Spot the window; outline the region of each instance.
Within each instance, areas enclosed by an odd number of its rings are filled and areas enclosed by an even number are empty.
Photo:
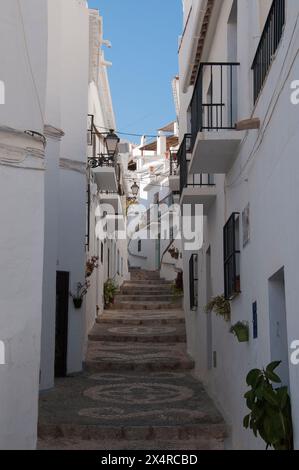
[[[104,256],[104,245],[102,241],[101,243],[101,264],[103,264]]]
[[[254,102],[256,102],[266,79],[270,67],[274,59],[274,56],[280,42],[282,36],[286,18],[285,7],[285,0],[273,0],[262,34],[253,63],[252,68],[254,76]]]
[[[224,228],[224,278],[225,298],[229,300],[233,299],[235,296],[241,292],[240,287],[240,230],[239,213],[233,213]]]
[[[142,250],[142,241],[140,240],[138,240],[138,252],[141,252]]]
[[[193,254],[190,258],[189,265],[189,278],[190,300],[190,309],[192,310],[196,310],[198,306],[198,256],[197,254]]]

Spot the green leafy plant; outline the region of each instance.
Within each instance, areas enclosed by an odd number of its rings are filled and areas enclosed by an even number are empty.
[[[76,288],[76,292],[74,295],[71,291],[70,294],[71,298],[72,297],[74,305],[76,309],[80,309],[82,306],[84,297],[87,295],[88,290],[90,286],[90,282],[88,281],[87,280],[84,284],[80,283],[77,283]]]
[[[118,289],[116,284],[115,283],[112,279],[109,279],[105,282],[104,287],[104,299],[105,305],[109,305],[109,304],[113,303],[115,295],[116,295]]]
[[[267,448],[271,447],[276,450],[293,450],[293,432],[291,408],[290,398],[288,392],[288,388],[282,386],[274,388],[273,384],[280,384],[282,379],[274,372],[282,362],[279,361],[270,363],[265,370],[254,369],[249,372],[246,379],[247,383],[251,388],[245,395],[246,402],[250,412],[244,419],[243,425],[246,429],[250,428],[256,437],[260,435],[262,439],[266,442]]]
[[[177,287],[175,283],[172,287],[172,294],[175,300],[176,299],[177,299],[183,296],[183,290]]]
[[[211,299],[211,300],[206,306],[206,311],[207,313],[211,313],[213,311],[219,316],[223,317],[225,321],[229,321],[231,317],[231,310],[230,303],[223,295],[221,296],[217,296]]]
[[[230,332],[236,336],[239,342],[248,342],[249,340],[249,328],[248,323],[244,322],[237,322],[236,324],[231,327]]]
[[[90,277],[95,269],[99,267],[98,266],[99,257],[95,256],[94,255],[91,259],[87,260],[86,265],[86,278]]]

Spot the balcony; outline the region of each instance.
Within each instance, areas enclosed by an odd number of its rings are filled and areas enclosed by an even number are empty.
[[[171,190],[174,194],[178,194],[180,190],[180,180],[178,167],[177,152],[171,151],[170,152],[170,168],[169,185]]]
[[[99,192],[104,193],[110,194],[111,193],[118,193],[118,184],[114,167],[105,167],[105,168],[104,172],[102,167],[99,167],[91,170],[95,181],[98,187]]]
[[[186,134],[179,150],[178,155],[178,161],[180,172],[180,183],[181,205],[189,204],[192,205],[199,204],[203,205],[203,214],[207,215],[213,203],[215,202],[217,194],[214,179],[214,175],[201,173],[199,174],[190,174],[191,149],[192,147],[192,134]]]
[[[109,215],[122,215],[123,213],[123,209],[121,199],[118,194],[114,193],[108,194],[104,193],[100,195],[100,201],[102,208],[102,210],[108,214]]]
[[[237,112],[238,106],[237,89],[238,69],[239,63],[220,63],[201,63],[199,72],[190,106],[191,118],[191,141],[192,157],[190,163],[190,174],[226,174],[232,166],[237,156],[237,151],[244,134],[235,130],[235,125],[237,121]]]
[[[253,63],[252,67],[254,78],[254,102],[256,102],[265,82],[270,68],[273,61],[283,33],[286,17],[285,4],[285,0],[274,0],[270,9],[255,57]]]

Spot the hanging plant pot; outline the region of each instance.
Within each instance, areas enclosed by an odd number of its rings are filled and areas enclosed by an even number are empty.
[[[232,326],[230,332],[234,334],[237,338],[239,342],[248,342],[249,340],[249,329],[248,324],[240,322],[239,321],[236,325]]]
[[[81,298],[75,298],[74,297],[73,302],[75,309],[81,309],[83,303],[83,299]]]

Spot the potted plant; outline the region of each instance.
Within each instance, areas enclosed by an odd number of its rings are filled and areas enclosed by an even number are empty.
[[[177,287],[175,283],[172,287],[172,293],[174,300],[177,300],[183,296],[183,291],[182,289]]]
[[[118,289],[117,286],[113,280],[109,279],[105,282],[104,287],[104,298],[105,306],[109,306],[110,304],[114,302],[114,298],[116,293]]]
[[[176,259],[176,261],[179,257],[179,250],[174,247],[171,247],[168,251],[172,258]]]
[[[175,289],[183,293],[184,289],[183,280],[183,272],[181,271],[180,270],[177,274],[177,276],[175,282]]]
[[[249,340],[249,328],[248,323],[244,322],[237,322],[236,324],[231,327],[230,332],[236,336],[239,342],[248,342]]]
[[[220,296],[217,296],[211,299],[211,300],[206,306],[206,312],[210,314],[213,310],[216,314],[216,315],[221,316],[226,322],[230,321],[231,315],[231,311],[230,302],[222,295]]]
[[[251,413],[244,417],[243,425],[247,430],[249,427],[257,438],[259,434],[266,444],[267,449],[271,447],[275,450],[293,450],[293,431],[291,405],[287,387],[283,386],[275,388],[273,384],[281,384],[281,378],[274,372],[282,362],[280,361],[270,363],[265,370],[254,369],[249,372],[246,379],[247,385],[252,388],[245,394],[246,403]]]
[[[98,262],[99,258],[95,256],[94,256],[86,262],[86,278],[90,277],[95,269],[98,267]]]
[[[71,293],[70,294],[73,300],[73,302],[75,309],[80,309],[82,306],[84,297],[87,293],[88,290],[90,286],[90,284],[87,280],[84,284],[78,283],[76,287],[76,292],[75,294]]]

